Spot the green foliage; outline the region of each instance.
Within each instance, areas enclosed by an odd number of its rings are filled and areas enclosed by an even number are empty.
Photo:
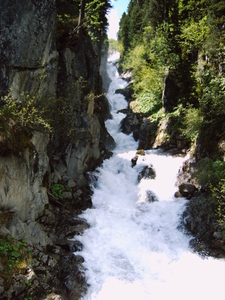
[[[224,20],[225,5],[223,0],[209,1],[205,0],[197,1],[192,0],[184,1],[167,1],[145,0],[141,1],[133,0],[129,5],[127,14],[123,15],[120,23],[119,40],[123,45],[120,65],[124,70],[128,69],[132,71],[134,82],[133,86],[135,98],[135,109],[151,114],[161,108],[162,93],[165,87],[165,78],[170,77],[171,87],[177,89],[173,96],[173,106],[182,105],[183,109],[184,120],[181,124],[184,136],[193,141],[200,132],[204,132],[205,138],[204,148],[208,140],[218,141],[224,135],[225,123],[224,62],[225,55]]]
[[[43,115],[37,102],[34,97],[26,96],[21,96],[21,100],[15,100],[9,95],[5,97],[6,104],[0,108],[0,145],[1,143],[0,152],[1,155],[6,155],[11,152],[17,154],[24,148],[32,146],[31,142],[32,130],[47,131],[51,131],[52,129],[50,125]]]
[[[225,161],[209,159],[207,162],[200,162],[198,166],[198,171],[194,174],[198,179],[200,184],[208,191],[210,200],[214,205],[215,211],[215,215],[217,218],[218,222],[223,229],[225,229]]]
[[[221,0],[178,0],[164,0],[160,1],[154,0],[131,0],[127,11],[121,18],[118,38],[123,46],[121,55],[120,66],[123,70],[131,70],[134,81],[133,86],[135,101],[131,102],[131,107],[138,112],[143,112],[147,115],[151,115],[151,120],[156,120],[169,117],[170,126],[192,143],[196,140],[198,135],[202,152],[215,157],[219,157],[217,144],[225,139],[225,28],[225,2]],[[220,224],[225,228],[225,162],[218,160],[211,160],[199,166],[199,170],[196,174],[202,185],[206,187],[215,208],[215,213]],[[173,107],[172,113],[163,115],[162,108],[162,95],[164,91],[169,92]]]
[[[204,75],[204,81],[205,81],[202,86],[202,95],[200,101],[200,106],[203,114],[205,118],[205,122],[210,125],[217,125],[221,124],[221,122],[225,121],[225,77],[221,76],[215,76],[214,74],[210,74],[210,72],[205,72]]]
[[[222,182],[225,178],[225,162],[220,160],[218,160],[208,159],[207,162],[200,162],[198,166],[198,171],[196,174],[199,180],[200,184],[206,188],[206,189],[210,189],[218,185],[221,180]]]
[[[188,55],[203,48],[204,43],[209,33],[209,28],[207,20],[207,16],[204,16],[202,19],[197,22],[192,19],[190,22],[188,19],[187,23],[184,24],[182,28],[182,34],[180,35],[181,39],[181,43],[183,51],[183,55]]]
[[[27,245],[25,240],[19,241],[17,241],[13,239],[0,238],[0,261],[4,267],[5,268],[5,272],[8,273],[15,271],[22,267],[23,268],[25,267],[29,258],[29,253],[27,250]]]
[[[118,40],[123,46],[123,53],[122,51],[121,55],[125,54],[128,49],[129,49],[131,42],[129,39],[129,19],[127,14],[125,13],[123,13],[122,17],[121,17],[119,25],[120,25],[120,28],[118,34]]]
[[[64,185],[60,184],[54,184],[53,186],[52,184],[51,191],[53,196],[57,199],[63,199],[62,193],[64,190]]]
[[[67,185],[66,186],[62,184],[56,183],[58,184],[53,184],[51,187],[51,191],[53,196],[57,199],[59,200],[63,200],[64,198],[62,194],[64,192],[71,192],[72,190],[72,188]]]
[[[182,120],[183,125],[182,134],[189,140],[193,143],[196,139],[197,137],[203,121],[203,117],[201,116],[201,112],[199,108],[194,108],[193,106],[189,105],[188,106],[186,109],[183,109],[183,115],[184,113]]]
[[[74,46],[81,41],[79,41],[79,33],[84,32],[88,33],[92,40],[96,41],[103,40],[105,37],[108,24],[106,14],[111,6],[110,1],[106,0],[88,0],[84,1],[76,0],[57,0],[56,4],[58,10],[57,15],[58,25],[58,29],[57,33],[58,37],[58,47],[60,48],[66,45],[72,45]]]
[[[14,100],[10,94],[4,98],[7,104],[0,108],[0,116],[1,120],[0,129],[1,130],[7,129],[7,127],[14,124],[18,124],[22,127],[30,130],[33,129],[42,129],[44,128],[50,130],[51,128],[49,124],[45,121],[41,115],[35,98],[28,95],[21,95],[21,100]]]
[[[142,113],[153,113],[160,109],[161,105],[161,79],[159,73],[153,68],[151,68],[146,60],[146,54],[145,49],[143,45],[137,45],[134,49],[130,50],[130,51],[126,57],[124,63],[124,67],[132,70],[134,81],[133,86],[135,93],[134,95],[135,99],[135,110]]]
[[[89,35],[92,39],[93,40],[98,40],[99,36],[105,36],[108,25],[107,17],[106,16],[107,12],[111,7],[111,5],[109,1],[105,0],[93,0],[91,1],[87,1],[85,8],[85,24],[86,24]]]
[[[218,222],[220,226],[224,229],[225,229],[225,178],[222,178],[218,183],[216,186],[210,186],[211,194],[212,192],[213,201],[215,204],[215,212],[218,219]]]
[[[72,43],[74,38],[74,34],[76,34],[76,28],[78,24],[79,10],[80,0],[56,0],[57,12],[57,19],[58,23],[57,36],[58,47],[60,48],[61,47],[67,43]]]
[[[118,42],[118,40],[110,39],[108,40],[109,46],[108,52],[110,53],[115,52],[121,52],[122,47],[121,43]]]

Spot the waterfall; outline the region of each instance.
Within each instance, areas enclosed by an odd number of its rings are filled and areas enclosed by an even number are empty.
[[[136,167],[131,167],[131,160],[136,154],[137,144],[131,135],[125,135],[119,131],[119,125],[125,115],[117,111],[127,107],[127,103],[123,95],[114,93],[116,89],[126,87],[127,82],[119,78],[115,65],[109,60],[108,65],[108,74],[112,81],[109,87],[107,95],[111,108],[112,119],[106,120],[106,125],[109,132],[114,138],[117,145],[111,158],[104,161],[103,165],[94,174],[99,178],[93,187],[93,207],[83,212],[81,217],[86,219],[90,226],[79,239],[83,246],[81,254],[84,258],[84,264],[86,280],[90,287],[88,292],[84,299],[112,300],[138,300],[149,299],[153,300],[164,299],[182,300],[187,299],[214,299],[223,295],[223,271],[225,267],[224,261],[209,258],[205,260],[189,250],[189,241],[191,237],[183,233],[180,227],[180,219],[185,207],[187,199],[179,198],[174,198],[176,174],[184,158],[169,156],[159,150],[147,150],[145,156],[139,156]],[[143,178],[138,181],[138,174],[147,166],[152,166],[156,174],[156,179]],[[152,203],[147,197],[149,193],[155,197]]]

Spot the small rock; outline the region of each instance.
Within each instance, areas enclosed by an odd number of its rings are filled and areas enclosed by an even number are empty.
[[[138,155],[145,156],[145,151],[142,149],[138,149],[140,150],[137,150],[136,154]]]
[[[68,176],[64,175],[62,178],[64,182],[68,182],[71,178]]]
[[[222,232],[214,232],[213,235],[214,238],[218,239],[222,239],[223,235],[222,236]]]
[[[174,195],[175,198],[180,198],[181,197],[181,193],[178,191],[176,191]]]
[[[224,244],[224,241],[220,239],[218,240],[216,240],[214,244],[214,246],[216,249],[220,249]]]
[[[54,257],[50,257],[49,256],[48,265],[50,268],[54,268],[55,267],[57,263],[56,259],[52,258]]]
[[[72,188],[76,187],[77,186],[76,182],[72,179],[71,178],[68,182],[68,186]]]
[[[81,190],[77,190],[73,195],[74,198],[77,198],[81,196],[83,192]]]
[[[54,293],[52,293],[48,295],[47,298],[43,299],[44,300],[64,300],[64,298],[61,298],[63,297]]]
[[[72,193],[73,192],[63,192],[62,194],[63,198],[68,199],[72,199],[73,198]]]
[[[78,241],[72,241],[65,239],[59,239],[56,241],[56,245],[60,246],[63,249],[67,251],[72,252],[81,251],[83,247],[83,245]]]
[[[137,164],[138,156],[137,154],[135,157],[131,159],[132,167],[132,168]]]
[[[82,264],[84,262],[84,258],[80,255],[75,255],[74,258],[75,256],[75,260],[78,264]]]

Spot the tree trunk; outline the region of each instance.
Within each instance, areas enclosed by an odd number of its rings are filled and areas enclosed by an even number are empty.
[[[80,5],[80,10],[79,14],[78,27],[77,33],[80,35],[82,34],[83,20],[84,20],[85,8],[86,0],[81,0]]]

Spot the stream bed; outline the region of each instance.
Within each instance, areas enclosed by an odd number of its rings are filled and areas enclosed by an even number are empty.
[[[181,217],[186,205],[186,199],[174,197],[176,176],[179,169],[185,157],[173,157],[159,150],[146,150],[144,156],[139,155],[136,166],[132,167],[131,160],[136,154],[136,150],[138,145],[131,135],[124,135],[119,129],[121,120],[126,116],[118,111],[127,107],[127,102],[122,94],[115,94],[116,89],[126,88],[127,82],[120,78],[112,58],[108,63],[108,74],[112,81],[107,94],[111,109],[112,118],[106,121],[107,129],[117,143],[111,158],[104,161],[102,166],[95,171],[94,175],[98,178],[97,182],[93,182],[93,194],[92,199],[93,207],[84,211],[80,217],[85,218],[90,225],[82,236],[76,237],[84,245],[81,254],[84,258],[85,277],[90,288],[83,300],[121,300],[168,299],[179,300],[212,299],[223,298],[223,293],[225,261],[211,258],[203,258],[189,249],[189,241],[193,238],[185,232],[181,225]],[[149,167],[155,171],[156,175],[155,179],[145,178],[140,179],[139,175],[144,167]]]

